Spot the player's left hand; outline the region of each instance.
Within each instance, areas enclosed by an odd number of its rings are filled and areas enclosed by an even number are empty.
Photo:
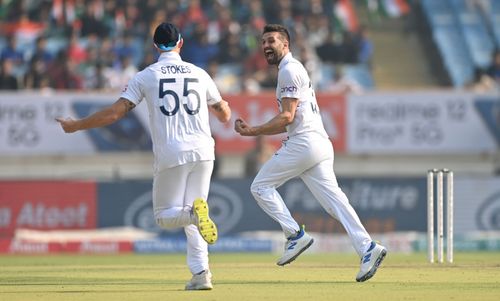
[[[70,118],[63,118],[59,117],[54,119],[58,122],[59,122],[64,132],[68,133],[72,133],[77,131],[78,129],[77,125],[77,121]]]

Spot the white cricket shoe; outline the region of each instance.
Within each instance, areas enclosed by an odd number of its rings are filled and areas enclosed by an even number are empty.
[[[299,255],[312,245],[314,239],[308,234],[304,230],[304,226],[302,226],[296,237],[288,238],[284,248],[284,253],[280,259],[278,260],[277,265],[283,266],[290,263],[296,259]]]
[[[378,268],[387,254],[386,248],[376,242],[372,241],[368,249],[361,259],[361,263],[360,270],[356,277],[356,282],[363,282],[372,278],[375,274]]]
[[[206,270],[202,272],[204,273],[193,275],[192,279],[186,284],[185,289],[186,290],[209,290],[213,289],[213,286],[211,281],[212,275],[210,271]]]
[[[204,240],[209,244],[214,244],[218,238],[218,234],[217,227],[214,222],[210,219],[208,203],[202,198],[198,198],[194,200],[193,207],[193,212],[196,218],[196,224],[201,235]]]

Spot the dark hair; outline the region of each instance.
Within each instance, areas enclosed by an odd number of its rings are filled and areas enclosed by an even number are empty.
[[[280,33],[281,36],[288,41],[289,46],[290,44],[290,36],[289,32],[285,26],[278,24],[268,24],[264,26],[263,34],[269,32],[276,32]]]
[[[181,35],[177,27],[173,24],[164,22],[164,23],[159,24],[155,30],[153,38],[154,43],[161,49],[165,51],[169,51],[173,49],[181,39]]]

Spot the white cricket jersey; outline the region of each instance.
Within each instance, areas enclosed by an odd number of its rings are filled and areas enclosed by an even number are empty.
[[[155,158],[155,171],[180,165],[191,162],[215,159],[214,148],[214,140],[211,135],[209,123],[209,115],[208,106],[219,102],[222,98],[215,84],[209,75],[202,69],[192,64],[183,61],[178,53],[172,52],[163,52],[157,62],[147,67],[132,78],[120,96],[125,98],[137,105],[145,98],[148,107],[151,133]]]
[[[299,99],[294,120],[287,128],[288,136],[291,137],[301,134],[310,133],[317,133],[324,137],[328,137],[323,125],[318,104],[315,95],[309,76],[304,66],[289,53],[282,58],[278,66],[278,82],[276,91],[276,95],[281,111],[281,100],[286,97]]]

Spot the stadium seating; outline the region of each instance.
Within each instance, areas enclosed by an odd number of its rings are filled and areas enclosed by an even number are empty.
[[[493,33],[495,38],[496,46],[500,48],[500,1],[494,0],[489,0],[489,9],[484,13],[487,15],[488,19],[490,22]]]
[[[317,90],[320,91],[324,90],[328,90],[328,87],[334,84],[335,80],[335,66],[332,64],[325,63],[319,65],[319,69],[320,73],[319,80],[317,84]]]
[[[358,83],[366,90],[373,89],[375,86],[374,80],[370,70],[369,70],[367,66],[360,64],[356,64],[352,65],[344,65],[343,70],[344,74],[347,79]]]
[[[481,9],[476,3],[465,0],[444,0],[440,1],[428,0],[421,0],[422,7],[432,31],[434,41],[439,50],[448,73],[454,86],[461,87],[473,81],[475,71],[479,69],[485,70],[491,63],[491,55],[496,47],[500,46],[500,1],[489,0],[487,3],[489,8]]]
[[[458,23],[461,29],[473,61],[475,66],[484,69],[491,63],[491,54],[495,47],[493,40],[488,31],[487,25],[482,17],[478,7],[471,4],[465,0],[449,0],[453,8],[454,12],[458,17]]]
[[[433,39],[438,48],[453,85],[457,87],[463,86],[473,80],[475,68],[470,52],[461,30],[456,16],[450,4],[447,0],[442,1],[426,0],[422,0],[422,7],[432,31]]]

